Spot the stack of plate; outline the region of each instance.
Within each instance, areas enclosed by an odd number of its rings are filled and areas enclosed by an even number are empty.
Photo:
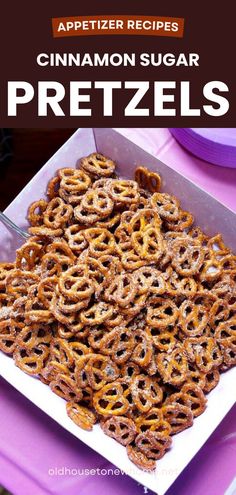
[[[236,128],[170,128],[169,130],[182,146],[198,157],[213,164],[225,167],[236,168]]]

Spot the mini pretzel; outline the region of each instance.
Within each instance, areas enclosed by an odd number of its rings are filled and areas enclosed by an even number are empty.
[[[85,406],[87,409],[88,407],[90,411],[93,410],[93,391],[90,387],[86,387],[81,390],[82,394],[82,398],[80,401],[80,405]]]
[[[136,168],[135,173],[135,180],[141,188],[146,189],[148,189],[148,177],[149,171],[146,167],[140,166]]]
[[[162,255],[164,251],[164,247],[163,238],[161,234],[154,228],[151,227],[143,232],[133,232],[131,238],[133,247],[136,252],[140,257],[140,258],[148,261],[157,262]]]
[[[161,186],[161,178],[159,174],[151,171],[145,167],[141,166],[140,166],[136,168],[135,173],[135,179],[141,188],[146,189],[152,193],[157,192],[160,190]]]
[[[88,189],[91,184],[91,180],[89,176],[81,170],[74,169],[70,168],[66,168],[58,171],[60,181],[59,196],[65,201],[70,204],[75,205],[79,204],[84,194]]]
[[[227,347],[227,345],[231,337],[236,337],[236,317],[231,317],[233,318],[229,318],[226,322],[221,322],[216,329],[214,336],[221,348],[223,348]]]
[[[203,392],[200,387],[193,383],[190,382],[183,385],[180,392],[172,394],[165,400],[165,405],[173,404],[171,405],[181,404],[190,408],[194,417],[196,417],[203,413],[206,407],[206,399]]]
[[[49,354],[49,350],[48,346],[43,344],[39,344],[34,348],[20,348],[16,347],[13,353],[13,357],[16,365],[23,371],[28,374],[33,375],[38,375],[42,370],[44,366],[46,360]]]
[[[135,440],[135,444],[142,453],[146,455],[147,458],[157,460],[162,458],[167,450],[170,448],[172,441],[170,437],[166,436],[165,437],[160,434],[156,432],[150,431],[144,432],[146,433],[141,433],[137,436]]]
[[[213,286],[212,289],[212,293],[217,297],[221,298],[225,297],[229,294],[233,294],[235,287],[235,283],[233,279],[231,278],[230,274],[222,274],[219,279]]]
[[[206,373],[210,372],[214,367],[219,366],[222,362],[222,356],[219,348],[215,339],[211,337],[204,337],[192,337],[185,339],[184,346],[189,359],[191,362],[195,362],[198,368],[202,371]]]
[[[112,301],[116,302],[119,306],[124,307],[128,305],[134,298],[136,294],[136,289],[134,281],[131,274],[122,274],[121,275],[117,275],[108,287],[105,292],[105,297],[107,301]]]
[[[32,349],[37,348],[37,346],[42,344],[49,345],[52,339],[52,333],[49,325],[41,325],[34,323],[30,327],[19,324],[19,331],[16,336],[16,345],[20,348],[28,349]]]
[[[224,349],[223,353],[223,357],[222,370],[225,370],[233,366],[235,366],[236,362],[236,341],[235,337],[231,337],[228,342],[228,346]]]
[[[49,355],[47,360],[41,372],[40,373],[40,377],[42,377],[44,381],[48,384],[57,378],[58,374],[67,374],[69,377],[70,371],[70,370],[65,363],[60,363],[57,359],[53,359],[53,356],[52,356],[49,351]]]
[[[91,184],[91,180],[89,176],[84,171],[73,168],[63,168],[58,170],[58,175],[61,180],[61,183],[63,186],[69,192],[74,192],[80,190],[84,191],[88,189],[88,188]]]
[[[163,395],[162,390],[157,381],[153,378],[151,378],[143,374],[141,374],[134,377],[131,381],[130,387],[134,403],[138,410],[142,412],[147,412],[154,404],[158,404],[162,401]]]
[[[15,269],[10,271],[8,276],[6,278],[6,289],[8,294],[13,295],[16,297],[27,295],[29,287],[39,282],[39,276],[35,273],[33,273],[29,271],[24,271],[19,269]]]
[[[137,203],[135,203],[130,206],[130,209],[129,214],[137,212],[141,210],[150,208],[150,202],[148,196],[147,198],[145,193],[144,195],[144,190],[141,190],[139,191],[140,195],[139,202]]]
[[[152,209],[150,208],[145,208],[141,210],[140,210],[133,215],[130,221],[130,225],[132,232],[144,232],[150,228],[151,227],[158,231],[160,230],[161,223],[161,219],[158,213]]]
[[[32,285],[28,291],[27,300],[25,304],[25,320],[26,324],[36,323],[45,324],[53,322],[53,316],[50,310],[45,308],[43,304],[38,297],[38,285]]]
[[[144,294],[148,292],[155,295],[159,295],[163,294],[166,290],[166,285],[162,273],[158,270],[149,266],[145,266],[138,269],[133,272],[133,277],[134,283],[136,283],[138,287],[139,294]]]
[[[60,257],[58,254],[54,253],[47,253],[42,257],[41,264],[41,269],[42,273],[45,278],[56,276],[58,277],[61,273],[63,269],[66,270],[71,266],[74,264],[73,260],[67,257]]]
[[[158,435],[165,437],[170,435],[171,431],[171,427],[168,421],[164,420],[163,417],[162,408],[152,407],[148,412],[143,415],[141,415],[135,420],[135,424],[138,431],[138,433],[145,433],[146,431],[150,431],[158,433]]]
[[[189,276],[190,277],[184,277],[180,278],[179,274],[171,267],[169,267],[169,271],[167,268],[166,272],[168,271],[169,274],[167,282],[167,292],[172,296],[182,296],[184,295],[188,297],[194,296],[198,290],[198,285],[194,278]]]
[[[208,316],[205,306],[200,304],[196,305],[194,301],[189,300],[185,300],[182,304],[179,309],[179,324],[183,332],[188,336],[193,336],[201,335],[208,323]]]
[[[115,230],[114,235],[119,249],[122,255],[128,248],[132,248],[131,240],[132,228],[129,222],[123,221],[122,220]]]
[[[57,175],[56,177],[53,177],[49,182],[47,188],[47,195],[49,198],[49,200],[53,199],[54,197],[58,196],[58,192],[60,184],[60,179]]]
[[[225,257],[224,255],[220,261],[220,264],[225,274],[229,273],[229,274],[236,269],[236,256],[235,256],[231,254],[227,254]]]
[[[16,297],[12,305],[12,311],[9,315],[10,317],[14,316],[14,319],[19,323],[25,323],[25,308],[28,298],[25,294],[24,296],[22,296]]]
[[[7,354],[12,354],[14,351],[16,347],[16,337],[23,327],[23,323],[19,323],[14,320],[10,318],[3,321],[0,321],[0,350]]]
[[[72,353],[74,360],[75,364],[77,361],[77,360],[86,355],[89,354],[89,349],[86,345],[81,342],[72,340],[72,341],[69,342],[69,347]]]
[[[80,317],[80,313],[70,314],[63,314],[63,312],[57,311],[57,315],[59,312],[60,316],[60,321],[58,317],[58,322],[65,324],[72,333],[77,336],[83,335],[84,330],[87,331],[85,328],[84,324],[81,323]],[[62,319],[66,320],[67,321],[63,323]]]
[[[84,236],[84,232],[78,224],[73,224],[66,229],[64,234],[70,248],[75,254],[80,254],[83,250],[87,248],[88,244]]]
[[[111,357],[112,360],[118,364],[122,364],[126,362],[130,357],[134,348],[135,342],[134,337],[131,330],[127,328],[123,327],[116,327],[104,335],[101,340],[100,344],[100,348],[103,353]]]
[[[99,214],[89,211],[84,208],[83,207],[82,203],[80,202],[74,209],[74,215],[75,219],[79,222],[79,227],[80,225],[81,224],[86,226],[90,226],[96,223],[100,218]]]
[[[106,278],[105,283],[107,280],[107,286],[110,282],[110,277],[107,276],[107,273],[109,273],[111,277],[112,279],[112,277],[121,273],[122,269],[122,265],[120,260],[118,256],[105,254],[99,257],[99,262],[102,266],[102,270],[101,270],[104,275],[106,274]]]
[[[119,370],[116,364],[111,361],[108,357],[100,355],[94,355],[89,359],[88,363],[85,367],[85,371],[87,372],[88,379],[88,383],[93,390],[98,390],[107,383],[113,381],[118,378],[119,374]]]
[[[50,360],[50,355],[48,359],[45,364],[45,365],[39,374],[39,378],[45,383],[49,385],[51,381],[55,380],[60,373],[69,375],[70,371],[66,366],[66,365],[60,363],[54,360]]]
[[[88,271],[86,265],[81,264],[77,264],[66,271],[66,272],[62,273],[58,280],[58,288],[61,293],[65,296],[75,301],[81,301],[81,299],[86,299],[90,297],[94,291],[94,288],[88,278]]]
[[[163,352],[161,351],[167,352],[174,348],[175,347],[177,342],[176,335],[176,331],[174,332],[166,330],[161,328],[155,327],[147,327],[146,331],[155,347],[159,351]]]
[[[195,383],[197,385],[203,390],[206,385],[206,373],[205,373],[198,368],[195,363],[193,363],[189,362],[188,367],[189,368],[186,381]]]
[[[206,260],[205,260],[202,266],[200,276],[200,280],[206,282],[210,282],[216,280],[218,280],[220,276],[222,273],[222,268],[220,264],[220,261],[218,260],[214,257],[211,258]]]
[[[127,323],[128,328],[130,328],[134,333],[136,330],[140,330],[145,331],[146,329],[146,320],[145,322],[146,309],[143,309],[138,315],[133,318],[132,319],[132,320]]]
[[[93,153],[86,157],[81,159],[80,163],[80,167],[86,172],[93,177],[99,178],[100,177],[111,177],[114,171],[116,166],[115,162],[110,159],[99,153]]]
[[[213,369],[205,375],[205,384],[203,388],[204,393],[208,393],[213,389],[216,387],[219,382],[220,378],[220,374],[218,370],[217,368]]]
[[[111,181],[110,182],[108,186],[108,192],[111,197],[115,203],[130,204],[137,203],[139,199],[139,195],[137,183],[135,181],[129,180],[117,180],[115,179]]]
[[[188,232],[188,236],[192,237],[194,239],[199,241],[202,246],[208,245],[207,244],[209,239],[207,235],[200,229],[200,227],[195,226],[190,230]]]
[[[89,189],[83,197],[81,202],[81,206],[83,210],[93,213],[98,214],[99,218],[103,218],[108,217],[111,213],[113,209],[114,204],[112,200],[106,192],[100,189]]]
[[[189,241],[185,238],[180,238],[173,241],[172,246],[172,264],[176,271],[182,276],[186,277],[191,276],[199,272],[200,268],[202,265],[204,258],[204,253],[201,247],[198,243]]]
[[[96,326],[92,327],[87,327],[89,330],[88,338],[88,342],[91,347],[93,350],[97,350],[99,352],[101,346],[101,342],[103,337],[107,332],[108,331],[107,327],[103,324],[101,325]]]
[[[71,315],[73,319],[75,314],[79,315],[81,310],[88,307],[90,301],[90,297],[75,301],[65,296],[57,291],[57,295],[55,299],[53,298],[50,308],[55,317],[56,312],[54,308],[55,308],[55,304],[56,302],[57,309],[59,312],[66,315],[66,317]],[[63,321],[58,318],[59,323]]]
[[[84,325],[88,325],[92,326],[97,325],[103,323],[107,320],[112,316],[113,310],[112,306],[104,302],[100,302],[92,305],[89,309],[81,311],[80,317],[81,321]]]
[[[89,250],[92,256],[99,257],[102,255],[107,255],[114,254],[116,250],[115,239],[112,233],[110,233],[107,229],[103,228],[89,228],[91,229],[86,229],[85,233],[85,237],[89,244]]]
[[[171,433],[172,435],[180,432],[189,427],[193,425],[193,415],[191,409],[187,406],[183,405],[179,403],[174,403],[172,404],[166,404],[162,407],[162,411],[164,419],[170,424],[171,428]]]
[[[215,328],[219,326],[217,325],[223,321],[226,321],[229,317],[229,313],[230,311],[228,305],[226,305],[224,300],[217,298],[217,300],[215,301],[210,309],[209,320],[209,322],[212,328]]]
[[[58,277],[56,276],[50,276],[52,277],[47,277],[41,280],[38,286],[38,297],[41,302],[46,309],[50,309],[51,304],[52,300],[58,281]]]
[[[165,194],[156,192],[152,195],[151,202],[152,207],[157,211],[160,217],[164,220],[170,221],[172,222],[178,220],[179,216],[179,202],[175,197],[170,195],[166,193]]]
[[[60,261],[63,265],[63,263],[68,261],[68,259],[75,261],[76,257],[66,242],[62,240],[54,240],[48,247],[47,245],[46,251],[49,253],[55,254],[60,257]]]
[[[118,239],[116,246],[117,252],[118,254],[121,258],[128,253],[132,251],[133,253],[134,251],[132,245],[130,235],[126,241],[123,241]],[[115,234],[119,235],[119,232],[117,232],[118,229],[121,229],[121,235],[124,236],[126,228],[126,226],[120,225],[118,228],[117,230],[116,228]],[[141,264],[140,266],[144,265],[143,261],[140,260]],[[135,254],[137,260],[139,259],[135,252]]]
[[[81,258],[82,263],[85,263],[87,270],[87,275],[88,279],[90,282],[91,286],[93,286],[93,290],[96,298],[98,298],[103,291],[107,284],[106,273],[106,269],[100,261],[100,257],[99,259],[94,258],[91,256],[86,256],[83,261]]]
[[[140,313],[140,312],[144,307],[146,302],[147,296],[146,294],[139,294],[137,293],[134,297],[132,301],[125,307],[121,309],[122,314],[125,315],[125,318],[132,318]]]
[[[81,428],[87,431],[91,431],[96,421],[96,417],[94,413],[92,411],[85,407],[80,405],[73,401],[69,401],[66,405],[67,414],[74,423]]]
[[[89,353],[83,356],[78,360],[76,362],[74,373],[74,377],[79,388],[83,389],[89,386],[88,379],[88,374],[86,369],[85,371],[85,367],[89,362],[90,358],[94,355],[92,352],[87,352]],[[103,385],[104,387],[104,382]]]
[[[82,398],[82,393],[80,389],[78,388],[74,379],[74,378],[66,374],[60,373],[59,373],[55,379],[51,381],[49,385],[52,391],[67,401],[80,401]]]
[[[152,342],[148,334],[137,328],[134,332],[135,347],[132,354],[132,361],[140,366],[144,367],[148,366],[151,360],[152,356],[153,349],[152,348]]]
[[[128,444],[132,443],[136,435],[136,430],[135,423],[131,419],[124,416],[113,416],[104,421],[100,424],[105,434],[113,438],[117,441],[123,445],[127,446]]]
[[[132,210],[130,209],[122,212],[120,218],[120,226],[129,227],[131,221],[135,214],[136,213]],[[132,231],[132,227],[128,232],[128,236],[130,235],[129,232],[133,232]],[[123,238],[119,239],[122,240],[122,239]],[[124,238],[123,240],[125,240]]]
[[[76,376],[77,383],[82,389],[89,385],[93,390],[99,390],[106,385],[106,383],[114,381],[119,377],[119,371],[117,365],[111,361],[108,357],[100,354],[89,353],[77,361],[76,364],[75,376]]]
[[[57,323],[57,335],[59,338],[66,339],[72,338],[74,335],[72,331],[64,325],[58,322]],[[88,334],[88,328],[82,328],[82,331],[81,330],[82,336],[81,335],[82,339],[84,335],[85,338]],[[83,331],[84,329],[85,331],[84,333]]]
[[[194,219],[193,215],[189,212],[181,210],[180,209],[178,219],[175,221],[167,222],[166,226],[167,226],[168,229],[177,232],[183,232],[191,227],[194,221]]]
[[[230,251],[224,243],[221,234],[218,234],[212,237],[207,240],[207,247],[217,255],[222,256],[228,254]]]
[[[68,342],[63,339],[59,338],[53,338],[50,347],[50,360],[55,361],[56,361],[61,364],[66,366],[66,368],[71,369],[74,367],[75,363],[75,356],[71,347]],[[85,347],[83,350],[85,354]]]
[[[106,385],[94,394],[93,404],[97,412],[103,416],[122,416],[128,411],[129,407],[129,403],[127,399],[123,395],[123,390],[122,385],[116,381]]]
[[[28,230],[29,233],[40,238],[49,239],[54,238],[52,239],[59,237],[63,234],[63,230],[61,228],[55,229],[47,227],[43,225],[43,226],[30,227]]]
[[[83,330],[85,325],[81,321],[80,316],[80,312],[73,313],[72,309],[72,305],[74,304],[78,307],[86,307],[89,303],[88,299],[83,300],[76,303],[70,300],[66,300],[61,294],[58,298],[58,294],[54,294],[51,302],[50,309],[56,321],[68,328],[68,330],[74,334],[80,334]],[[67,310],[63,312],[63,306]],[[60,307],[58,306],[60,301]]]
[[[40,200],[33,202],[30,206],[28,210],[28,214],[27,216],[29,223],[33,226],[38,226],[43,224],[43,219],[44,215],[43,215],[47,207],[48,203],[48,202],[43,199],[40,199]]]
[[[175,323],[178,317],[179,310],[173,301],[169,299],[165,299],[164,297],[153,296],[149,301],[149,305],[147,311],[147,322],[149,326],[160,328],[164,328]]]
[[[140,469],[146,471],[151,471],[155,470],[156,464],[154,460],[155,459],[150,459],[142,452],[141,451],[137,446],[129,445],[126,447],[128,458]]]
[[[108,189],[108,187],[112,179],[106,178],[102,178],[95,180],[92,185],[92,189],[99,189],[107,191]]]
[[[56,229],[63,228],[68,222],[72,218],[73,210],[71,206],[66,204],[61,198],[57,197],[51,200],[48,205],[44,213],[43,217],[45,226],[51,229]]]
[[[172,385],[177,386],[181,385],[186,379],[188,369],[187,360],[185,356],[183,351],[183,347],[180,345],[168,353],[159,353],[156,358],[158,371],[160,374],[164,382]]]

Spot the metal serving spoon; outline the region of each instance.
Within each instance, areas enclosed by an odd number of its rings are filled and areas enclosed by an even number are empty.
[[[30,236],[30,234],[29,234],[20,228],[13,222],[3,213],[0,210],[0,221],[13,230],[20,236],[24,238],[24,239],[28,239]]]

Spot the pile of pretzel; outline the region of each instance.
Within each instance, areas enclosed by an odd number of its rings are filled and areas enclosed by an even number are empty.
[[[129,458],[141,469],[154,470],[156,460],[160,459],[171,446],[172,436],[193,424],[193,419],[206,409],[206,395],[217,385],[221,372],[236,364],[236,258],[225,245],[220,235],[210,238],[193,224],[193,215],[181,209],[179,200],[169,194],[160,192],[160,176],[143,167],[138,167],[134,180],[118,179],[115,174],[115,162],[95,152],[80,161],[80,169],[64,168],[49,183],[47,192],[48,198],[37,201],[30,206],[28,214],[30,238],[17,250],[15,263],[0,263],[0,350],[13,356],[16,365],[26,373],[36,376],[66,401],[67,414],[76,424],[89,431],[99,421],[103,431],[126,447]]]

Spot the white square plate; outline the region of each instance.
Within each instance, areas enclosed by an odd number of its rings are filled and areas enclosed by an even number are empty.
[[[99,425],[95,425],[93,432],[87,432],[79,428],[67,417],[65,405],[65,401],[51,392],[50,388],[35,378],[27,375],[15,366],[12,359],[0,352],[0,372],[3,377],[25,396],[67,430],[106,458],[120,469],[159,495],[163,495],[202,446],[236,401],[236,367],[223,374],[219,384],[208,396],[208,405],[204,414],[196,419],[192,427],[173,437],[173,445],[169,452],[157,463],[157,470],[153,473],[145,473],[134,466],[129,460],[126,454],[125,448],[103,433]],[[163,180],[164,190],[177,195],[183,207],[190,210],[195,216],[197,223],[210,235],[221,232],[226,243],[236,251],[236,236],[235,231],[236,215],[191,182],[140,148],[117,132],[111,129],[82,129],[77,131],[45,165],[6,210],[6,214],[22,228],[27,227],[26,214],[29,205],[35,200],[45,196],[46,186],[49,180],[60,167],[75,167],[78,159],[96,150],[109,156],[117,162],[119,175],[128,178],[133,177],[134,170],[138,163],[160,172]],[[23,242],[4,226],[0,224],[0,261],[10,260],[14,259],[15,250]]]

